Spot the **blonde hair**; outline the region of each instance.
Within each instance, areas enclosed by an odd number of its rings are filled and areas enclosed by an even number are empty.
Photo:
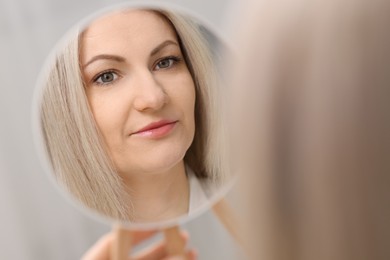
[[[41,120],[43,135],[55,177],[71,194],[89,208],[111,218],[122,220],[131,220],[132,211],[131,206],[131,199],[125,189],[122,179],[114,170],[113,163],[109,157],[87,101],[79,61],[79,32],[64,48],[58,51],[55,62],[49,72],[43,93],[41,105]],[[206,41],[200,31],[199,26],[192,21],[182,16],[171,12],[159,10],[150,10],[164,16],[176,31],[186,62],[194,81],[196,90],[195,117],[196,130],[193,142],[185,156],[185,161],[191,168],[198,178],[207,179],[208,183],[217,185],[223,183],[223,160],[218,145],[221,128],[217,117],[218,101],[218,79],[210,51]]]
[[[247,121],[256,121],[251,125],[255,130],[251,145],[246,148],[253,157],[247,163],[245,192],[252,190],[248,195],[250,200],[248,214],[248,229],[251,234],[253,259],[332,259],[336,260],[361,259],[390,259],[390,144],[389,140],[390,122],[390,2],[379,0],[368,1],[360,0],[283,0],[279,1],[261,1],[247,7],[254,13],[249,19],[247,12],[241,28],[246,28],[239,44],[242,56],[240,71],[235,80],[235,89],[244,92],[243,104],[245,108],[252,104]]]

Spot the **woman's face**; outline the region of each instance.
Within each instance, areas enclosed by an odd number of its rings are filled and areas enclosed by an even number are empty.
[[[175,31],[167,20],[154,12],[138,10],[116,13],[94,21],[82,34],[81,41],[80,57],[83,77],[86,84],[86,93],[94,118],[107,146],[109,154],[119,172],[124,178],[144,174],[152,174],[165,172],[181,162],[194,137],[195,126],[194,119],[195,91],[194,83],[183,57]]]

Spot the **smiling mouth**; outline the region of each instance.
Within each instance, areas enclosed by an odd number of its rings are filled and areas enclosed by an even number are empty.
[[[163,137],[167,135],[175,128],[176,124],[179,121],[175,121],[161,120],[162,121],[155,122],[150,124],[131,134],[131,136],[135,136],[153,138],[159,138]]]

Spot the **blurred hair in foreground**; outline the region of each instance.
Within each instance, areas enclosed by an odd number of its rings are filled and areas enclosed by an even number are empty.
[[[249,241],[253,259],[353,260],[366,259],[390,259],[390,23],[390,1],[386,0],[276,0],[272,1],[250,1],[239,24],[242,29],[236,36],[239,59],[233,83],[234,111],[240,116],[235,123],[240,145],[235,150],[240,157],[243,186],[243,201],[247,201],[247,228],[252,232]]]

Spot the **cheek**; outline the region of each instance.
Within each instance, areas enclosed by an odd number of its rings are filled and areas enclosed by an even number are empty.
[[[92,112],[95,121],[108,147],[112,147],[115,143],[119,141],[120,137],[120,132],[123,128],[123,120],[125,116],[125,106],[121,104],[125,103],[121,98],[121,96],[123,100],[123,95],[101,91],[90,91],[87,96]]]
[[[196,97],[195,86],[191,77],[189,77],[188,82],[188,88],[183,89],[181,100],[181,103],[183,111],[183,120],[186,132],[185,136],[185,140],[184,142],[186,146],[187,150],[193,141],[195,133],[195,105]]]
[[[181,100],[183,105],[183,109],[185,113],[185,117],[189,119],[193,119],[194,117],[194,113],[196,96],[195,87],[192,79],[191,76],[188,80],[188,83],[187,83],[189,87],[185,88],[185,90],[183,90],[182,96]]]
[[[193,138],[195,130],[195,106],[196,96],[195,87],[193,83],[191,93],[190,93],[185,102],[186,106],[185,116],[188,120],[190,122],[188,122],[192,137]]]
[[[183,120],[184,120],[187,128],[194,128],[194,113],[196,96],[195,87],[194,83],[190,74],[188,72],[179,79],[173,86],[170,90],[171,101],[177,109],[181,110],[183,116]]]

